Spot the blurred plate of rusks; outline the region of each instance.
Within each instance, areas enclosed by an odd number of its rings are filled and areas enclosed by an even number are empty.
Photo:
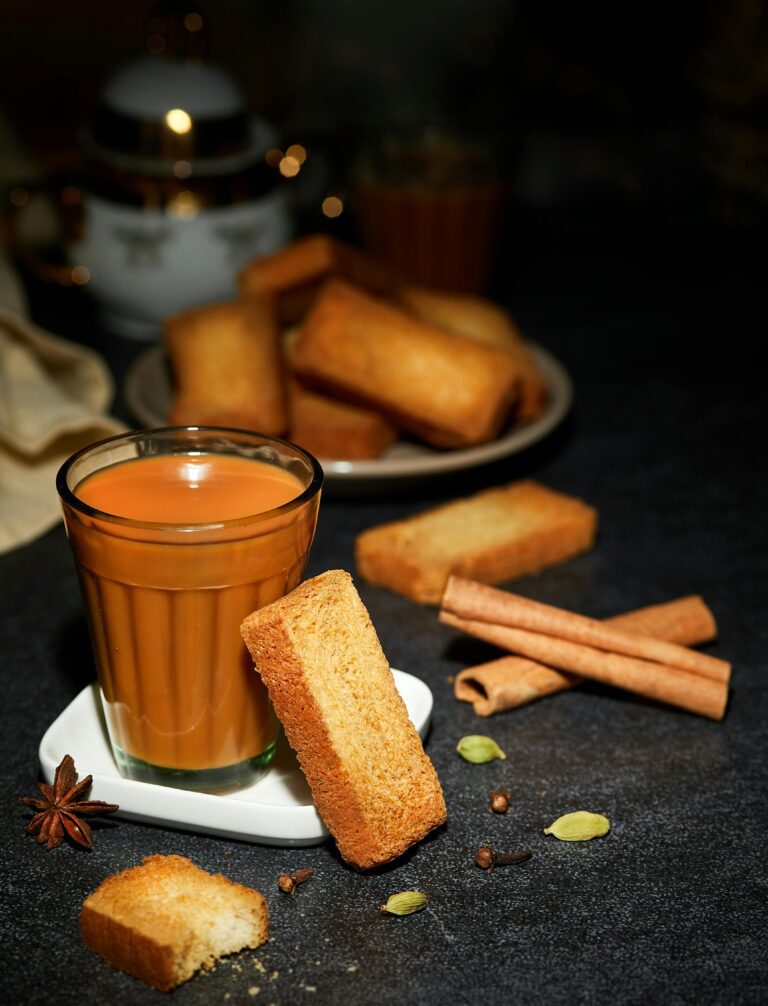
[[[365,253],[326,235],[312,235],[247,265],[237,277],[238,295],[230,300],[193,308],[166,320],[163,341],[140,353],[127,374],[124,392],[127,405],[142,426],[203,425],[238,427],[284,437],[304,447],[321,461],[328,486],[360,485],[453,472],[491,462],[526,449],[548,435],[566,416],[573,394],[570,378],[558,360],[542,347],[523,336],[508,311],[489,300],[472,295],[443,292],[407,284]]]

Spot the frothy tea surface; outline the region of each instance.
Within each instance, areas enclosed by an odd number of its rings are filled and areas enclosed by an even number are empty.
[[[78,485],[75,494],[88,505],[103,512],[139,521],[185,524],[213,523],[250,516],[276,508],[296,498],[303,490],[302,484],[295,476],[281,468],[257,460],[222,454],[153,455],[119,463],[89,476]]]

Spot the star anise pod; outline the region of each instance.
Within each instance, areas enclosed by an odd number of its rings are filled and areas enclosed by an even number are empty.
[[[101,801],[85,800],[80,799],[92,785],[92,776],[88,775],[79,782],[73,759],[70,755],[65,755],[56,770],[53,784],[39,783],[37,785],[44,798],[22,797],[20,801],[38,810],[28,823],[26,831],[37,834],[37,842],[46,844],[49,850],[61,844],[65,834],[80,845],[90,849],[92,845],[92,830],[86,822],[80,819],[82,816],[112,813],[118,810],[118,806]]]

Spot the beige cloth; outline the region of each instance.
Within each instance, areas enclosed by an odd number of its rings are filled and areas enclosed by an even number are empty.
[[[113,395],[113,383],[107,365],[95,352],[45,332],[28,321],[19,312],[0,307],[0,554],[26,543],[53,527],[62,517],[55,484],[57,470],[70,454],[87,444],[122,431],[126,427],[106,414]]]
[[[55,483],[56,471],[71,453],[91,442],[122,431],[124,426],[105,414],[113,395],[112,378],[103,360],[94,351],[46,333],[28,321],[26,299],[17,274],[4,249],[0,248],[0,554],[29,542],[55,525],[62,518]],[[0,187],[39,175],[41,171],[23,147],[0,108]],[[35,237],[40,239],[50,221],[35,220]]]

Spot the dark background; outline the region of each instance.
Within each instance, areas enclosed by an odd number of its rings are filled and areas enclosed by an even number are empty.
[[[251,110],[276,124],[286,142],[305,142],[311,149],[334,149],[341,139],[391,123],[453,120],[488,127],[512,145],[508,176],[514,180],[516,208],[608,207],[617,201],[662,212],[683,210],[733,223],[753,224],[763,219],[766,199],[764,139],[768,16],[758,0],[634,4],[538,2],[504,0],[356,3],[351,0],[218,0],[205,4],[211,56],[231,70],[245,90]],[[70,4],[5,0],[0,15],[0,75],[3,109],[32,152],[47,166],[60,166],[74,157],[77,128],[88,119],[100,87],[117,66],[143,51],[145,25],[153,4],[83,0]]]

